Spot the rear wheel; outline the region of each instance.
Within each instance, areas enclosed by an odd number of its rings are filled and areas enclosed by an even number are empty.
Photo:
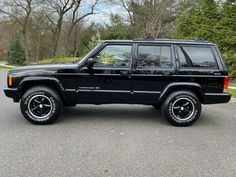
[[[162,106],[162,112],[167,121],[173,125],[178,126],[187,126],[191,125],[199,119],[201,112],[201,103],[197,96],[193,93],[189,91],[178,91],[171,94],[170,94]]]
[[[41,124],[41,125],[45,124],[49,124],[55,121],[59,116],[63,107],[63,105],[60,97],[57,93],[56,91],[49,87],[45,86],[36,86],[31,88],[25,92],[21,99],[21,111],[25,118],[30,122],[34,124]]]

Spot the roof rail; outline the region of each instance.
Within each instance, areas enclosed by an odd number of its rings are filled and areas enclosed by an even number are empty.
[[[150,37],[146,37],[148,38],[134,38],[133,41],[174,41],[179,42],[177,41],[186,42],[196,42],[207,43],[209,42],[203,39],[199,38],[198,38],[194,40],[184,39],[165,39]]]
[[[133,41],[138,41],[151,40],[158,40],[156,38],[152,37],[149,37],[145,38],[134,38]]]
[[[209,42],[201,38],[197,38],[196,40],[195,38],[195,42],[200,42],[207,43]]]

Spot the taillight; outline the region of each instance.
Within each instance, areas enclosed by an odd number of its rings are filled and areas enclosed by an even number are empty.
[[[8,85],[10,88],[13,84],[13,79],[11,74],[9,75],[8,76]]]
[[[229,85],[229,78],[230,77],[226,76],[224,78],[224,90],[227,90]]]

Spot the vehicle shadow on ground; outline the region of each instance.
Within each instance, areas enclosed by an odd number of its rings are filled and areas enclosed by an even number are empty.
[[[140,121],[138,122],[152,123],[164,125],[170,125],[165,119],[162,115],[161,111],[151,106],[127,105],[78,105],[75,107],[68,107],[64,108],[62,114],[56,123],[62,124],[65,123],[88,122],[97,120],[102,121],[133,121],[135,122]],[[218,121],[215,117],[211,117],[206,113],[202,112],[200,119],[195,123],[191,126],[218,126]]]
[[[162,115],[160,110],[156,109],[151,106],[134,106],[120,105],[116,106],[112,105],[101,105],[97,106],[89,105],[78,105],[80,106],[72,107],[68,107],[64,108],[63,112],[60,118],[57,122],[58,123],[70,122],[83,121],[101,120],[105,121],[110,120],[133,121],[140,121],[147,122],[147,121],[159,124],[168,124]]]

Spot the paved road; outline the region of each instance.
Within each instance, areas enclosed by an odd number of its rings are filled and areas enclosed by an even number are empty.
[[[0,111],[0,177],[34,177],[38,176],[53,177],[135,177],[166,177],[170,176],[183,177],[193,176],[226,177],[236,177],[236,103],[231,103],[224,105],[218,105],[204,106],[201,119],[193,126],[185,128],[181,128],[173,127],[166,123],[159,112],[151,107],[147,106],[112,105],[96,106],[84,105],[65,109],[62,116],[55,124],[47,126],[38,126],[32,125],[24,120],[19,110],[19,105],[4,97],[2,89],[5,78],[1,78],[6,73],[0,72],[1,76]]]

